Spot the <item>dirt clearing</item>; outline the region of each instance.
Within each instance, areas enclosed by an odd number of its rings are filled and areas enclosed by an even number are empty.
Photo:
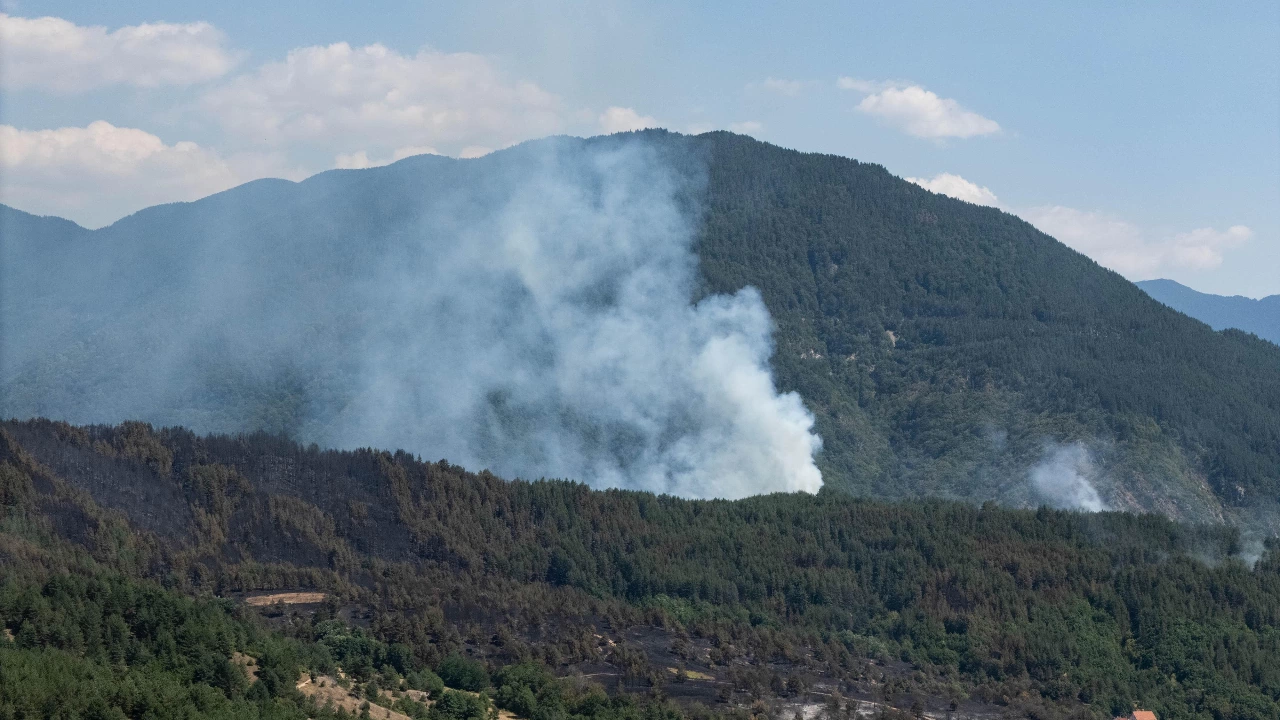
[[[244,598],[245,604],[256,607],[273,605],[278,603],[287,605],[302,604],[316,604],[324,602],[328,595],[322,592],[286,592],[252,596]]]
[[[342,709],[353,715],[358,715],[366,701],[339,686],[336,679],[330,676],[318,676],[314,683],[309,676],[304,674],[297,684],[298,691],[305,695],[315,698],[316,702],[321,706],[331,703],[333,707]],[[413,720],[409,716],[369,702],[370,717],[381,720]]]

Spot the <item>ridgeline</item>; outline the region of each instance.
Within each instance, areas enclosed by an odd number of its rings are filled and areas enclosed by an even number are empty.
[[[601,147],[643,143],[687,181],[682,201],[693,218],[702,293],[733,293],[746,286],[758,288],[777,327],[772,365],[780,390],[800,392],[825,443],[818,461],[827,487],[874,499],[937,497],[1033,508],[1046,500],[1026,478],[1056,447],[1079,446],[1089,450],[1095,487],[1106,506],[1210,523],[1225,519],[1274,527],[1280,490],[1280,348],[1238,331],[1217,332],[1154,301],[1135,286],[1007,213],[936,195],[874,166],[839,157],[795,152],[720,131],[694,137],[648,131],[593,139],[552,138],[469,161],[421,155],[378,169],[325,172],[300,183],[260,180],[199,201],[152,207],[92,233],[62,220],[0,208],[4,236],[0,314],[7,345],[0,359],[0,413],[8,417],[49,417],[84,423],[139,419],[211,433],[262,430],[331,445],[330,424],[359,395],[351,374],[362,365],[362,324],[382,310],[366,296],[371,271],[410,251],[446,206],[485,212],[502,182],[548,147],[568,158]],[[437,455],[427,441],[413,452]]]

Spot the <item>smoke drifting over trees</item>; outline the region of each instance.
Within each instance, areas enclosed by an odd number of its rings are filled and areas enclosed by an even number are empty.
[[[72,319],[37,302],[5,303],[6,336],[22,350],[5,358],[5,383],[68,363],[90,363],[98,374],[93,387],[27,397],[11,389],[5,398],[5,415],[43,414],[88,423],[136,418],[221,432],[272,426],[305,440],[342,447],[399,447],[513,477],[564,476],[590,483],[699,497],[736,497],[776,491],[816,491],[823,481],[812,459],[820,446],[811,415],[796,393],[778,394],[770,370],[772,320],[754,288],[697,300],[697,258],[691,248],[698,219],[696,160],[675,173],[670,160],[641,138],[623,137],[587,149],[554,141],[528,146],[453,168],[451,187],[427,177],[415,203],[381,203],[395,212],[343,226],[349,234],[304,217],[281,217],[270,209],[274,183],[257,188],[263,206],[254,207],[231,194],[200,209],[200,223],[165,227],[162,214],[179,215],[181,205],[151,209],[92,237],[74,238],[78,257],[97,256],[76,271],[66,257],[34,244],[7,248],[5,262],[50,264],[57,288],[14,288],[28,296],[55,295],[84,312]],[[316,204],[358,205],[354,198],[325,196],[323,176],[314,180]],[[81,358],[40,347],[60,344]],[[456,163],[442,158],[419,158],[418,163]],[[160,225],[172,234],[140,233]]]
[[[509,475],[543,474],[690,496],[738,497],[773,490],[816,491],[822,481],[811,459],[820,442],[810,431],[813,421],[796,394],[777,395],[769,370],[771,320],[757,292],[747,288],[733,296],[713,295],[691,306],[697,262],[691,250],[694,218],[677,203],[679,184],[653,151],[635,142],[582,156],[541,152],[515,174],[494,215],[476,217],[461,206],[442,209],[391,256],[364,293],[372,306],[391,311],[369,327],[353,400],[334,421],[333,434],[344,444],[390,444],[412,448],[442,447],[453,457]]]
[[[1265,518],[1280,486],[1279,347],[1235,331],[1217,332],[1162,305],[1131,284],[1012,216],[928,192],[876,166],[834,156],[799,153],[721,131],[693,137],[653,130],[605,138],[545,138],[466,162],[427,154],[375,169],[323,173],[300,183],[265,179],[189,204],[153,207],[96,232],[0,207],[0,323],[0,415],[114,423],[129,418],[208,431],[268,430],[324,445],[398,447],[510,476],[569,475],[599,486],[611,482],[682,494],[726,495],[817,487],[812,449],[825,486],[879,498],[940,497],[1026,506],[1056,501],[1035,490],[1028,472],[1044,459],[1044,443],[1088,438],[1096,470],[1087,477],[1111,509],[1156,511],[1189,521],[1220,522],[1256,505]],[[695,487],[708,472],[717,476],[717,488]]]
[[[1055,508],[1096,512],[1108,509],[1094,486],[1093,480],[1097,472],[1096,466],[1087,448],[1079,443],[1047,446],[1042,460],[1030,469],[1029,474],[1032,486],[1039,499],[1045,504]]]

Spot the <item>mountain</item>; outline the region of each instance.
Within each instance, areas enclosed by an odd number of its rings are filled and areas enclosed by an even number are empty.
[[[334,685],[340,667],[360,694],[390,704],[387,689],[429,686],[433,668],[450,687],[479,691],[523,719],[576,717],[609,720],[783,717],[820,709],[832,718],[1009,717],[1106,720],[1136,706],[1155,710],[1160,718],[1274,718],[1280,710],[1280,556],[1275,545],[1246,541],[1234,527],[1180,525],[1158,515],[1008,509],[937,501],[877,503],[839,493],[769,495],[736,501],[698,501],[556,481],[512,482],[401,452],[320,450],[271,435],[204,436],[132,422],[113,427],[32,421],[0,423],[0,670],[0,714],[42,717],[93,698],[136,716],[181,717],[333,717],[310,709],[298,692],[310,675]],[[439,695],[430,720],[481,720],[487,714],[454,713]],[[235,654],[254,656],[255,688],[229,666]]]
[[[1280,346],[1280,294],[1257,299],[1240,296],[1225,296],[1201,293],[1169,279],[1155,279],[1135,283],[1155,299],[1218,330],[1233,328],[1251,333]]]
[[[767,359],[780,395],[741,407],[773,407],[796,422],[766,424],[713,459],[731,471],[752,451],[803,425],[784,393],[798,392],[823,442],[817,461],[826,488],[876,498],[940,497],[1015,505],[1150,510],[1185,519],[1269,521],[1280,493],[1280,348],[1239,331],[1216,332],[1152,299],[1135,286],[1009,214],[936,195],[872,165],[834,156],[800,153],[720,131],[695,137],[650,131],[590,139],[550,138],[467,161],[424,155],[370,170],[325,172],[299,183],[264,179],[194,202],[148,208],[98,231],[4,209],[0,413],[112,424],[130,418],[218,433],[262,429],[330,447],[390,446],[517,476],[568,475],[558,467],[587,467],[570,476],[591,484],[631,485],[651,455],[679,459],[687,433],[710,442],[755,416],[716,409],[761,383],[753,368],[691,370],[668,361],[672,348],[693,347],[688,357],[713,359],[727,336],[743,355]],[[694,309],[662,307],[661,323],[613,311],[674,276]],[[583,357],[601,357],[622,376],[594,386],[596,371]],[[666,412],[654,429],[631,418],[652,405]],[[524,259],[565,249],[575,251],[534,266]],[[702,391],[698,377],[724,392],[687,404]]]

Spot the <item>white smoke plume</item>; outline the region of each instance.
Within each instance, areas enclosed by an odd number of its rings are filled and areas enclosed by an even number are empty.
[[[439,449],[456,461],[509,476],[539,475],[580,479],[598,486],[623,487],[694,497],[737,497],[774,491],[817,491],[822,479],[812,459],[821,441],[812,431],[813,419],[796,393],[777,394],[770,371],[771,319],[758,293],[749,287],[731,296],[710,296],[693,305],[697,260],[692,251],[693,218],[677,206],[678,182],[642,143],[629,143],[580,158],[548,152],[534,159],[537,167],[511,184],[515,189],[492,217],[456,223],[448,210],[432,212],[430,222],[368,287],[373,306],[395,308],[394,323],[379,323],[370,333],[371,346],[389,349],[365,356],[360,389],[332,431],[341,444],[376,444]]]
[[[1093,484],[1097,475],[1097,468],[1088,449],[1081,442],[1068,445],[1047,445],[1042,458],[1029,472],[1029,480],[1035,495],[1044,504],[1055,508],[1096,512],[1108,509]]]
[[[1241,561],[1251,568],[1256,567],[1257,563],[1262,559],[1266,552],[1266,547],[1263,539],[1255,533],[1246,532],[1241,539],[1241,545],[1237,555]]]
[[[704,165],[636,134],[593,140],[549,139],[467,161],[425,156],[382,168],[326,173],[300,185],[268,180],[189,206],[156,208],[61,245],[14,241],[3,246],[0,318],[11,345],[0,358],[0,414],[19,417],[42,415],[77,422],[117,422],[130,418],[221,433],[269,428],[327,446],[397,448],[510,477],[572,478],[597,487],[618,487],[704,498],[819,489],[823,480],[813,460],[822,443],[798,394],[777,392],[770,369],[773,321],[756,290],[701,297],[694,243]]]

